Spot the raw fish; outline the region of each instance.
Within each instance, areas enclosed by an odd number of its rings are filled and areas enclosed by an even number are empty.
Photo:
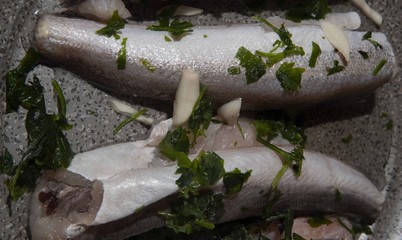
[[[392,48],[385,35],[381,33],[373,33],[372,39],[380,43],[384,49],[377,49],[368,41],[363,41],[362,37],[366,32],[346,31],[351,47],[350,60],[341,72],[327,77],[327,68],[334,67],[334,60],[339,61],[341,65],[345,65],[330,43],[325,37],[321,27],[316,25],[300,25],[288,27],[294,44],[303,48],[306,54],[287,58],[267,70],[266,74],[257,82],[247,85],[244,70],[238,75],[232,75],[227,71],[230,67],[239,66],[239,61],[235,56],[239,48],[243,46],[252,52],[257,50],[268,52],[273,49],[274,42],[279,39],[277,34],[258,24],[222,26],[194,27],[193,32],[186,35],[177,41],[165,41],[166,32],[150,31],[144,25],[128,24],[121,31],[121,39],[126,38],[127,61],[125,70],[118,70],[117,65],[118,52],[122,48],[121,40],[99,36],[95,32],[106,25],[92,21],[44,15],[37,24],[35,36],[35,47],[49,59],[79,73],[95,85],[119,95],[123,94],[145,98],[173,101],[182,69],[190,68],[199,73],[203,84],[208,86],[210,96],[219,104],[238,98],[243,100],[242,109],[258,109],[279,108],[297,105],[307,105],[329,100],[352,96],[369,94],[393,77],[395,60]],[[295,62],[295,67],[305,68],[302,78],[300,89],[294,92],[285,92],[275,75],[280,63],[285,62]],[[314,68],[308,67],[313,41],[319,45],[322,51]],[[373,76],[372,72],[382,59],[388,60],[377,75]],[[155,68],[155,72],[150,72],[143,64],[145,60]],[[369,58],[365,60],[357,51],[368,51]]]

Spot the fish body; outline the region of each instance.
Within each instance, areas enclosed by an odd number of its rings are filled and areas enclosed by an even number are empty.
[[[383,45],[383,49],[377,49],[368,41],[362,41],[365,32],[345,31],[351,47],[350,60],[344,70],[328,77],[326,69],[334,66],[334,60],[338,60],[342,65],[342,60],[326,38],[320,26],[312,25],[291,26],[287,29],[292,35],[292,40],[294,44],[303,48],[306,55],[289,57],[267,69],[265,75],[255,83],[247,84],[243,67],[239,75],[233,75],[228,72],[229,67],[239,66],[239,60],[235,57],[239,48],[243,46],[253,53],[257,50],[268,52],[273,49],[274,42],[279,39],[275,32],[256,24],[222,26],[194,27],[192,32],[176,41],[165,41],[167,33],[147,30],[145,25],[127,24],[121,31],[121,40],[97,35],[95,32],[105,25],[92,21],[44,15],[38,22],[35,33],[35,47],[50,60],[61,64],[82,75],[97,86],[115,93],[167,101],[173,101],[182,69],[191,68],[200,74],[200,81],[207,86],[210,94],[217,103],[224,103],[236,98],[243,98],[242,109],[258,109],[277,108],[298,105],[307,105],[343,97],[368,94],[389,80],[394,75],[394,53],[384,34],[374,32],[371,38]],[[276,76],[276,71],[282,62],[294,62],[296,67],[306,68],[301,81],[301,88],[293,92],[285,92]],[[118,70],[116,63],[123,38],[127,38],[126,47],[127,55],[126,69]],[[316,67],[312,68],[308,66],[314,40],[320,47],[323,52],[318,58]],[[372,71],[383,58],[388,61],[377,75],[373,76]],[[357,51],[368,51],[369,58],[365,60]],[[144,60],[156,68],[152,73],[144,64]]]
[[[33,239],[65,239],[69,238],[86,239],[120,239],[145,232],[157,227],[163,226],[163,220],[156,212],[166,210],[179,191],[176,181],[179,177],[176,163],[168,163],[164,165],[154,165],[162,158],[153,144],[157,144],[159,137],[169,125],[162,121],[163,127],[152,132],[150,140],[131,143],[131,149],[125,144],[119,144],[109,149],[111,153],[123,151],[127,154],[120,154],[118,160],[104,154],[106,150],[101,148],[76,156],[68,169],[46,173],[35,190],[31,204],[30,223]],[[356,215],[371,219],[375,219],[385,198],[364,175],[338,160],[317,152],[305,151],[301,177],[296,177],[290,169],[286,172],[277,187],[282,194],[280,199],[272,206],[273,212],[290,208],[297,212],[306,213],[310,212],[335,213],[343,215]],[[272,192],[271,185],[274,178],[282,166],[282,161],[276,153],[263,146],[245,146],[237,148],[226,144],[223,149],[217,150],[216,146],[203,147],[213,149],[225,161],[224,166],[226,171],[231,171],[237,168],[243,172],[251,170],[251,175],[239,193],[224,198],[225,213],[218,223],[254,216],[260,216],[269,196]],[[222,181],[210,187],[215,193],[224,193],[223,184]],[[119,165],[131,160],[131,166],[126,164],[124,168],[106,167],[110,165]],[[218,132],[227,133],[229,127],[223,126]],[[292,147],[281,145],[285,151],[290,151]],[[99,168],[107,168],[107,171],[97,174]],[[213,137],[219,139],[223,137],[219,133]],[[338,199],[337,192],[341,194],[341,200]],[[196,153],[189,157],[194,158]],[[111,162],[107,165],[106,159]],[[232,127],[233,131],[239,130]]]

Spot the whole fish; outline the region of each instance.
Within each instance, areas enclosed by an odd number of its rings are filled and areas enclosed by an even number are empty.
[[[257,50],[268,52],[272,50],[274,42],[280,38],[271,30],[256,24],[222,26],[194,27],[192,32],[176,41],[166,41],[165,37],[169,33],[146,30],[146,25],[128,24],[121,31],[121,39],[108,38],[94,33],[106,25],[92,21],[45,15],[40,18],[35,31],[35,45],[38,50],[53,62],[59,63],[82,75],[95,85],[118,94],[125,94],[148,98],[164,100],[173,100],[182,69],[191,68],[198,72],[202,83],[208,86],[209,92],[215,101],[220,104],[236,98],[243,98],[242,109],[257,109],[278,108],[297,105],[307,105],[338,98],[368,94],[386,82],[393,76],[395,60],[393,50],[383,33],[373,33],[371,38],[382,45],[382,49],[376,47],[368,41],[362,39],[365,32],[345,31],[350,43],[350,60],[344,70],[328,77],[327,68],[334,67],[334,59],[342,64],[342,60],[325,36],[320,26],[314,25],[288,26],[294,44],[303,48],[306,55],[289,57],[267,69],[265,75],[255,83],[247,84],[243,68],[238,76],[228,73],[228,68],[239,66],[239,61],[236,57],[237,50],[243,46],[253,53]],[[304,68],[300,89],[293,92],[285,92],[275,74],[281,62],[293,62],[295,67]],[[118,70],[116,61],[122,48],[122,38],[127,38],[126,47],[126,66],[124,70]],[[312,68],[308,65],[312,50],[313,40],[320,46],[322,53],[318,58],[316,67]],[[375,77],[373,71],[383,58],[387,62]],[[369,59],[363,59],[359,51],[368,52]],[[150,71],[149,66],[155,67],[155,72]]]
[[[115,145],[90,151],[76,156],[67,170],[61,170],[45,173],[37,186],[32,199],[30,210],[30,226],[33,239],[120,239],[145,232],[163,225],[163,220],[157,212],[168,209],[170,202],[176,197],[179,189],[175,182],[180,176],[175,173],[178,166],[174,163],[160,164],[162,158],[154,146],[170,124],[162,121],[163,126],[155,129],[148,140]],[[359,216],[373,220],[379,213],[384,197],[364,175],[338,160],[316,152],[306,151],[301,176],[297,178],[291,170],[287,171],[279,183],[279,189],[282,194],[279,200],[272,207],[274,211],[290,208],[301,213],[317,212]],[[218,223],[254,216],[259,216],[267,201],[267,196],[272,193],[271,184],[275,176],[282,166],[282,161],[276,153],[265,147],[252,144],[252,146],[235,146],[224,145],[222,150],[214,151],[225,160],[224,167],[227,172],[239,168],[242,172],[252,170],[251,175],[241,191],[224,199],[225,213]],[[227,134],[228,127],[222,125],[214,128],[218,133],[213,138],[221,139],[221,134]],[[221,181],[210,188],[217,193],[224,192]],[[282,145],[283,150],[290,151],[291,147]],[[217,149],[217,146],[207,146],[208,149]],[[338,199],[337,192],[341,195],[341,200]],[[240,130],[232,128],[233,133]],[[112,158],[115,153],[118,158]],[[189,158],[195,158],[194,154]],[[241,125],[246,127],[247,123]]]

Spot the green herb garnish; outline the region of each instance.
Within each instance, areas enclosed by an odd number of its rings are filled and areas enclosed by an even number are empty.
[[[212,100],[206,95],[207,91],[207,87],[201,84],[200,94],[194,106],[190,117],[188,121],[188,127],[191,131],[193,135],[193,140],[191,145],[194,146],[196,143],[196,138],[200,136],[204,136],[204,131],[208,128],[212,118],[213,114]]]
[[[21,107],[27,110],[25,126],[27,132],[28,144],[27,150],[23,153],[21,161],[16,165],[11,167],[12,161],[12,157],[7,150],[3,153],[0,172],[8,175],[5,182],[10,194],[11,199],[15,201],[26,191],[31,189],[35,186],[36,178],[41,174],[43,170],[52,169],[67,168],[74,155],[66,138],[62,130],[70,130],[73,126],[68,123],[66,117],[66,105],[64,97],[60,88],[56,81],[52,81],[53,88],[57,98],[58,114],[48,114],[46,109],[43,88],[40,84],[39,79],[35,76],[29,85],[25,83],[27,75],[39,62],[41,58],[39,53],[30,48],[18,67],[6,74],[7,108],[7,112],[17,111]]]
[[[327,67],[326,69],[327,73],[327,76],[334,75],[332,74],[338,73],[344,70],[345,67],[341,65],[339,65],[339,61],[338,60],[334,60],[334,66],[331,68]]]
[[[328,219],[322,216],[317,216],[308,219],[307,222],[311,227],[316,228],[317,228],[324,225],[326,226],[331,224],[333,222]]]
[[[186,21],[180,21],[180,20],[176,18],[171,21],[171,17],[172,19],[179,5],[174,4],[167,7],[159,14],[158,19],[159,25],[152,25],[147,27],[147,30],[158,31],[166,31],[170,33],[173,37],[179,37],[185,34],[194,31],[191,29],[194,25],[190,22]]]
[[[245,70],[245,74],[247,82],[247,84],[250,84],[255,82],[259,80],[266,72],[266,66],[264,62],[262,61],[261,57],[257,56],[252,53],[247,49],[244,47],[240,47],[237,52],[235,57],[240,60],[240,66],[241,66],[246,69]]]
[[[386,130],[390,131],[391,130],[393,129],[393,121],[391,120],[389,120],[386,125]]]
[[[241,71],[240,67],[236,66],[233,66],[228,68],[228,73],[231,75],[238,75],[242,72]]]
[[[317,60],[319,56],[322,52],[318,44],[314,42],[312,42],[312,52],[309,62],[309,66],[312,68],[314,68],[316,65]]]
[[[188,159],[187,155],[189,152],[190,146],[189,139],[188,137],[185,129],[181,127],[182,128],[178,128],[173,131],[168,132],[164,139],[162,140],[158,146],[161,153],[170,159],[174,161],[177,161],[182,158]]]
[[[244,182],[246,182],[250,176],[252,171],[250,170],[245,173],[243,173],[238,169],[236,167],[236,169],[230,172],[226,172],[223,177],[223,181],[226,191],[227,194],[237,193],[238,192],[242,189]]]
[[[303,68],[294,68],[295,63],[291,62],[292,63],[285,62],[281,64],[276,73],[276,76],[285,92],[289,92],[298,90],[301,86],[301,79],[302,73],[306,70]]]
[[[283,166],[277,174],[274,179],[272,185],[273,190],[276,190],[280,180],[283,175],[290,166],[296,176],[300,176],[302,168],[302,162],[304,159],[303,155],[303,151],[306,139],[303,130],[291,122],[286,122],[283,120],[259,120],[252,123],[256,126],[257,134],[257,140],[264,145],[274,151],[281,157],[283,162]],[[293,146],[294,144],[294,149],[290,153],[283,150],[270,143],[271,140],[280,134],[285,139],[289,141]]]
[[[223,194],[215,194],[211,190],[201,195],[191,195],[187,198],[178,198],[171,206],[171,212],[161,212],[159,213],[165,220],[166,227],[173,229],[177,233],[183,233],[190,234],[196,231],[199,231],[203,229],[214,229],[215,225],[212,223],[222,217],[224,208],[223,201]]]
[[[297,55],[304,56],[305,53],[302,47],[294,45],[291,39],[292,35],[285,27],[283,23],[280,28],[275,27],[275,26],[263,18],[256,16],[255,19],[265,24],[271,28],[279,37],[281,41],[276,41],[274,44],[274,49],[267,53],[260,51],[256,51],[256,54],[264,57],[268,58],[267,63],[267,67],[271,67],[276,63],[288,57]],[[277,53],[273,53],[277,48],[282,47],[284,48],[283,52]]]
[[[119,70],[122,70],[126,68],[126,46],[127,38],[123,38],[121,45],[122,46],[119,51],[118,54],[117,62],[117,66]]]
[[[294,240],[306,240],[306,239],[296,233],[293,233],[293,237],[292,235],[293,239]]]
[[[276,220],[280,220],[282,222],[284,230],[284,236],[283,240],[293,240],[292,230],[294,219],[294,213],[291,209],[287,209],[287,210],[273,214],[266,218],[267,223],[268,222]]]
[[[338,190],[340,189],[336,189],[335,194],[335,200],[337,203],[341,203],[342,199],[342,195],[340,191]]]
[[[142,109],[142,110],[138,112],[133,114],[127,118],[117,126],[113,132],[113,135],[115,135],[125,126],[129,123],[135,120],[139,117],[145,114],[148,110],[149,109]]]
[[[372,39],[372,32],[370,31],[368,32],[367,33],[363,35],[362,40],[362,41],[366,40],[370,42],[375,48],[376,49],[378,48],[383,49],[383,46],[376,41]]]
[[[150,63],[147,59],[141,58],[140,61],[143,66],[146,67],[149,72],[154,73],[156,69],[156,67]]]
[[[349,135],[343,138],[341,138],[342,143],[349,144],[353,139],[353,137],[350,133]]]
[[[375,68],[372,73],[372,76],[376,76],[384,66],[387,62],[387,60],[386,59],[382,59]]]
[[[364,58],[362,59],[368,59],[369,58],[368,53],[369,52],[361,51],[359,49],[358,53]]]
[[[164,40],[167,42],[171,42],[173,40],[167,36],[164,36]]]
[[[286,18],[291,20],[295,22],[299,22],[306,19],[315,19],[317,20],[325,18],[326,14],[331,12],[331,10],[328,5],[328,1],[326,0],[310,0],[308,1],[302,1],[301,4],[300,4],[295,7],[288,10],[285,15]]]
[[[103,28],[96,31],[97,34],[105,36],[109,38],[113,35],[116,40],[120,39],[120,35],[118,34],[122,33],[118,30],[125,28],[125,23],[123,19],[119,16],[118,11],[117,9],[115,12],[114,10],[112,17],[106,23],[106,27]]]
[[[337,222],[345,229],[352,234],[352,238],[355,239],[360,233],[364,233],[368,235],[371,235],[372,233],[371,229],[367,225],[359,223],[354,223],[352,227],[353,228],[350,228],[344,223],[343,222],[338,216],[337,218]]]

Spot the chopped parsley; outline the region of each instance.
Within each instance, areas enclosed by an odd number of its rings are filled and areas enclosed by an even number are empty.
[[[63,94],[58,84],[54,79],[52,83],[57,99],[58,114],[48,114],[46,107],[43,89],[38,79],[35,75],[32,81],[27,84],[25,82],[28,74],[34,67],[38,65],[42,56],[31,47],[16,69],[12,70],[6,74],[6,80],[7,112],[17,112],[20,106],[27,110],[25,125],[27,133],[28,143],[27,150],[23,153],[21,161],[16,165],[11,165],[13,161],[11,156],[8,151],[4,151],[0,164],[1,167],[0,172],[8,175],[5,182],[12,200],[16,201],[24,192],[35,187],[36,178],[39,177],[43,170],[51,169],[66,168],[70,163],[74,155],[66,138],[63,131],[73,128],[68,122],[66,116],[66,103]]]
[[[96,31],[96,34],[105,36],[109,38],[113,35],[116,40],[120,39],[120,35],[118,34],[122,33],[118,30],[125,28],[125,23],[123,19],[119,16],[118,11],[117,9],[115,12],[114,10],[112,17],[106,22],[106,26]]]
[[[185,21],[181,21],[175,17],[171,22],[171,18],[173,18],[174,14],[179,6],[174,4],[165,8],[159,15],[157,19],[158,19],[159,25],[152,25],[147,27],[147,30],[158,31],[166,31],[170,33],[174,38],[177,38],[182,36],[193,31],[192,29],[193,25],[191,22]]]
[[[284,236],[283,240],[292,240],[293,238],[292,230],[294,219],[294,212],[290,209],[288,209],[286,210],[269,215],[271,216],[266,217],[266,221],[269,222],[276,220],[277,220],[281,221],[283,228]]]
[[[306,140],[303,129],[295,125],[292,121],[278,120],[258,120],[253,122],[256,128],[257,134],[257,141],[258,141],[278,154],[281,158],[283,162],[283,166],[282,167],[275,177],[272,183],[272,189],[275,190],[277,189],[279,182],[281,178],[288,168],[292,168],[293,171],[296,176],[300,176],[302,168],[302,162],[304,159],[303,155],[303,151]],[[285,139],[289,141],[294,147],[294,148],[290,153],[285,151],[270,143],[270,141],[280,135]]]
[[[203,34],[203,38],[208,38],[208,35],[207,34]]]
[[[350,133],[349,135],[343,138],[341,138],[342,143],[347,144],[349,144],[353,139],[353,137]]]
[[[129,123],[135,120],[139,117],[146,113],[149,110],[147,109],[142,109],[142,110],[138,112],[133,114],[127,118],[117,126],[113,132],[114,136],[115,135],[125,126]]]
[[[316,65],[317,60],[319,56],[322,52],[318,44],[314,42],[312,42],[312,52],[309,62],[309,66],[312,68],[314,68]]]
[[[336,189],[335,194],[335,200],[337,203],[341,203],[342,199],[342,194],[339,189]]]
[[[324,225],[326,226],[331,224],[333,222],[328,219],[322,216],[317,216],[308,219],[307,222],[311,227],[316,228],[317,228]]]
[[[167,36],[164,36],[164,40],[167,42],[171,42],[173,40]]]
[[[238,75],[242,72],[241,71],[240,67],[236,66],[233,66],[228,68],[228,73],[231,75]]]
[[[143,66],[146,67],[149,72],[154,73],[156,71],[156,67],[150,63],[147,59],[141,58],[140,61]]]
[[[368,52],[363,51],[359,50],[358,52],[363,58],[364,59],[368,59],[369,57]]]
[[[118,69],[121,70],[125,69],[126,67],[126,46],[127,38],[123,38],[121,45],[122,46],[118,53],[117,64]]]
[[[326,15],[326,14],[331,12],[331,10],[328,5],[328,1],[326,0],[310,0],[306,1],[301,1],[301,3],[293,8],[291,8],[286,12],[285,17],[295,22],[299,22],[306,19],[317,19],[315,20],[324,19]]]
[[[370,42],[375,48],[376,49],[381,48],[379,49],[383,49],[383,46],[376,41],[372,39],[372,32],[371,31],[367,32],[367,33],[363,35],[362,40],[362,41],[366,40]]]
[[[212,101],[210,97],[206,95],[207,91],[207,87],[201,84],[200,94],[194,106],[190,117],[188,121],[188,129],[192,132],[193,136],[192,146],[196,145],[196,139],[200,136],[204,136],[204,131],[208,128],[212,118],[213,112]]]
[[[173,131],[169,131],[165,137],[160,143],[158,147],[160,152],[171,160],[173,161],[177,161],[183,157],[185,162],[187,159],[187,155],[189,152],[190,146],[189,139],[187,135],[186,131],[184,128],[180,127],[181,128],[178,128]]]
[[[338,216],[337,218],[337,222],[345,229],[350,233],[352,234],[352,238],[355,239],[359,234],[364,233],[371,236],[372,232],[370,228],[370,227],[364,224],[359,223],[355,223],[352,227],[353,228],[350,228],[344,223],[343,222]]]
[[[387,62],[387,60],[386,59],[382,59],[375,68],[372,73],[372,76],[376,76],[384,66]]]
[[[304,56],[305,53],[302,47],[294,45],[291,39],[292,35],[285,27],[283,23],[280,28],[275,27],[275,26],[263,18],[257,16],[255,19],[263,23],[269,27],[279,36],[280,40],[274,43],[274,49],[267,53],[260,51],[256,51],[256,54],[267,58],[267,66],[272,67],[276,63],[288,57],[297,55]],[[283,52],[277,53],[273,52],[280,47],[284,48]]]
[[[390,120],[386,123],[386,130],[388,130],[389,131],[393,129],[393,122],[394,121]]]
[[[340,72],[344,70],[345,67],[341,65],[339,65],[339,61],[338,60],[334,60],[334,66],[331,68],[327,67],[326,70],[327,72],[327,76],[329,76]]]
[[[223,177],[223,182],[226,190],[226,194],[230,194],[239,192],[242,188],[245,181],[246,182],[250,176],[252,171],[250,170],[245,173],[243,173],[238,169],[237,168],[230,172],[226,172]]]
[[[266,64],[262,61],[261,57],[254,54],[244,47],[240,47],[237,52],[235,56],[236,58],[240,60],[240,66],[241,66],[246,69],[245,70],[245,74],[247,82],[247,84],[250,84],[255,82],[259,80],[266,72]]]
[[[285,62],[281,64],[276,73],[276,76],[285,92],[290,92],[298,90],[301,86],[301,81],[302,73],[306,70],[303,68],[294,68],[295,63],[294,62],[288,63],[289,62]]]

